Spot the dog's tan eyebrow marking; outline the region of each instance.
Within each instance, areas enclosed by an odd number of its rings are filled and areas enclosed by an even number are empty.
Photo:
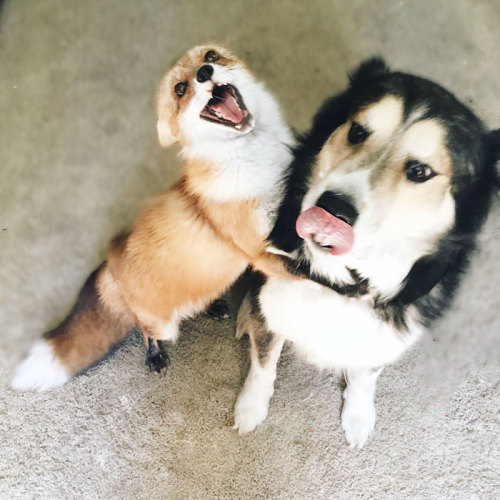
[[[426,119],[412,124],[403,135],[401,143],[401,149],[408,157],[417,159],[424,162],[432,163],[443,149],[445,149],[445,133],[441,124],[436,119]]]
[[[412,158],[429,164],[438,174],[451,175],[451,160],[449,156],[446,144],[446,133],[442,124],[437,119],[425,119],[416,122],[409,126],[403,135],[400,144],[400,150],[406,158],[410,159]]]
[[[381,138],[389,138],[400,125],[403,119],[403,102],[401,98],[394,95],[389,95],[363,109],[354,117],[354,121],[358,121],[372,132]]]

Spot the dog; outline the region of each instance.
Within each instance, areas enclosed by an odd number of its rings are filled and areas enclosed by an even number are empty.
[[[326,101],[314,119],[311,131],[303,137],[295,151],[295,158],[288,172],[288,186],[270,241],[269,251],[282,255],[290,272],[311,279],[292,281],[260,274],[243,302],[238,317],[237,338],[246,333],[250,336],[251,367],[235,407],[235,428],[242,434],[250,432],[266,418],[276,376],[276,367],[284,341],[290,341],[304,359],[321,369],[335,369],[343,372],[346,383],[341,423],[350,447],[361,448],[372,433],[375,423],[374,397],[377,378],[385,365],[396,361],[448,307],[473,250],[476,236],[487,215],[492,198],[498,189],[497,163],[500,157],[500,130],[489,131],[477,117],[450,93],[435,83],[415,76],[389,70],[382,59],[376,58],[366,62],[351,74],[349,86],[344,92]]]
[[[273,267],[272,260],[265,251],[265,240],[272,228],[283,190],[283,178],[292,158],[293,135],[283,119],[277,101],[264,86],[254,78],[243,62],[224,47],[210,44],[193,48],[166,74],[160,85],[157,101],[157,130],[160,143],[165,147],[179,141],[186,162],[182,176],[170,189],[150,203],[138,217],[132,230],[114,239],[104,263],[90,275],[80,292],[74,309],[63,322],[34,345],[27,358],[17,367],[12,383],[13,388],[44,390],[59,386],[101,359],[131,331],[137,327],[142,331],[147,349],[147,361],[151,369],[160,372],[167,367],[169,360],[163,341],[176,341],[181,320],[205,309],[209,303],[222,294],[250,264]]]

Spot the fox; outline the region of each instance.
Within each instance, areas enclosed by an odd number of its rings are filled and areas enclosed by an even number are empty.
[[[111,244],[105,260],[86,280],[69,315],[59,326],[43,335],[32,347],[27,357],[16,369],[11,386],[17,389],[47,390],[60,386],[102,359],[134,329],[141,330],[147,350],[147,362],[151,370],[163,372],[169,364],[166,342],[176,342],[182,320],[204,310],[215,299],[223,294],[250,265],[267,273],[287,274],[278,258],[266,251],[266,239],[272,228],[284,189],[285,172],[292,159],[294,136],[284,119],[276,99],[252,74],[243,62],[229,50],[217,44],[205,44],[194,47],[181,57],[162,79],[157,96],[157,131],[160,144],[164,147],[179,143],[184,164],[181,176],[170,189],[150,201],[138,216],[131,230],[116,237]]]

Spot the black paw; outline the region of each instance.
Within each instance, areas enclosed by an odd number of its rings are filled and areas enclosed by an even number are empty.
[[[165,353],[160,352],[153,355],[152,356],[148,355],[146,361],[150,371],[158,373],[165,373],[167,368],[170,364],[170,360],[169,356]]]
[[[170,364],[170,359],[164,345],[161,341],[156,341],[152,339],[148,339],[148,350],[146,360],[148,366],[150,371],[158,373],[165,373],[167,368]]]
[[[211,317],[217,319],[225,319],[229,318],[229,305],[225,300],[221,299],[217,299],[208,307],[207,314]]]

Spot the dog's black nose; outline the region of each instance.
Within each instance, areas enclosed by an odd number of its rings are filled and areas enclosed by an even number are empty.
[[[350,196],[332,191],[325,191],[317,201],[316,205],[338,218],[343,220],[350,225],[353,226],[359,214]]]
[[[204,66],[200,67],[197,73],[196,77],[198,82],[202,83],[208,80],[212,77],[213,71],[213,67],[209,65],[202,65]]]

